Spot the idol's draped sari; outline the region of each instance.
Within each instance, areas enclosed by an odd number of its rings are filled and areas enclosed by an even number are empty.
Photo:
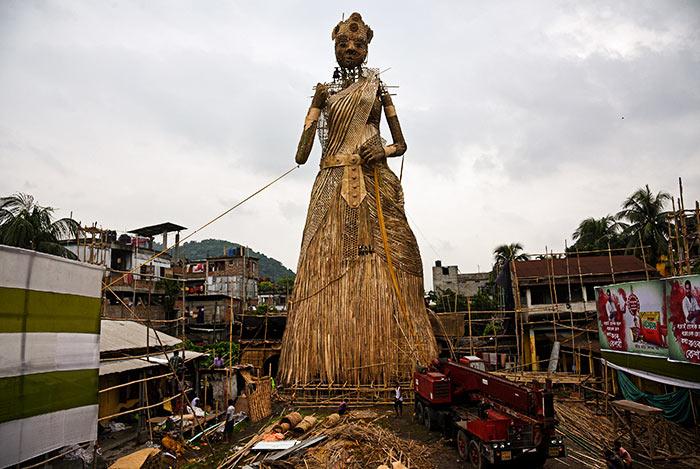
[[[313,186],[283,344],[281,360],[281,379],[287,383],[309,383],[317,381],[336,384],[386,384],[409,378],[417,362],[424,364],[436,356],[437,349],[424,303],[421,259],[415,238],[407,223],[403,205],[403,194],[399,180],[384,161],[361,165],[357,149],[371,138],[381,142],[377,125],[368,123],[368,116],[376,103],[379,80],[372,71],[367,76],[329,98],[324,112],[327,128],[320,170]],[[378,215],[374,172],[379,183],[379,192],[387,242],[397,284],[392,283]],[[397,301],[397,290],[403,296],[404,306]]]

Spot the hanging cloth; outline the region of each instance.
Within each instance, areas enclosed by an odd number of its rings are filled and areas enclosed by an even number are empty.
[[[690,402],[690,397],[691,390],[682,388],[674,392],[658,395],[647,393],[640,390],[623,371],[618,370],[618,380],[622,394],[628,400],[635,401],[645,400],[650,405],[663,410],[663,414],[665,418],[675,423],[682,424],[692,419],[692,410]]]

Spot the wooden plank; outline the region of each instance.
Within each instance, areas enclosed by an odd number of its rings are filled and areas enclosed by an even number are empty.
[[[663,410],[658,408],[628,400],[618,400],[612,402],[612,406],[613,405],[623,410],[629,411],[639,415],[644,415],[646,416],[651,415],[662,414]]]

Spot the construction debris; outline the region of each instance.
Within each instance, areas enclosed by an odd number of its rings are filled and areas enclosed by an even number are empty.
[[[303,417],[296,412],[287,415],[278,422],[266,426],[245,445],[224,461],[218,468],[244,467],[256,463],[261,468],[300,468],[318,467],[351,468],[375,468],[383,465],[390,468],[434,468],[433,454],[435,450],[427,445],[414,440],[401,438],[391,431],[380,426],[376,422],[386,415],[370,410],[355,410],[344,416],[332,414],[324,418],[311,415]],[[267,436],[291,424],[295,425],[285,433],[286,440],[266,443]],[[275,453],[251,454],[251,450],[267,450],[273,447],[278,448],[285,444],[290,447]],[[301,439],[297,441],[292,435]]]
[[[120,458],[111,465],[108,469],[155,469],[161,467],[160,450],[156,448],[144,448]]]
[[[564,401],[555,403],[559,424],[556,430],[582,450],[575,449],[570,446],[568,450],[568,458],[580,467],[605,469],[606,465],[602,457],[604,449],[610,449],[615,440],[619,439],[627,449],[641,455],[631,444],[629,433],[622,429],[616,430],[612,420],[606,416],[598,414],[581,402]],[[667,441],[657,440],[658,451],[665,454],[669,459],[677,459],[678,463],[691,467],[700,467],[700,457],[697,453],[697,443],[694,437],[694,432],[689,432],[678,425],[664,419],[660,419],[657,424],[662,427],[663,433],[669,436]],[[685,455],[683,458],[678,457],[679,453]],[[673,449],[667,447],[672,443]]]

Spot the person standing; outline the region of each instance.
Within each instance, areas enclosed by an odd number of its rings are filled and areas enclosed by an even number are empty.
[[[396,417],[399,418],[398,417],[402,416],[403,400],[403,398],[400,384],[397,383],[395,390],[394,409],[396,413]]]
[[[231,398],[228,401],[228,407],[226,413],[226,421],[224,431],[227,444],[230,443],[232,432],[233,434],[234,421],[235,411],[234,402]]]

